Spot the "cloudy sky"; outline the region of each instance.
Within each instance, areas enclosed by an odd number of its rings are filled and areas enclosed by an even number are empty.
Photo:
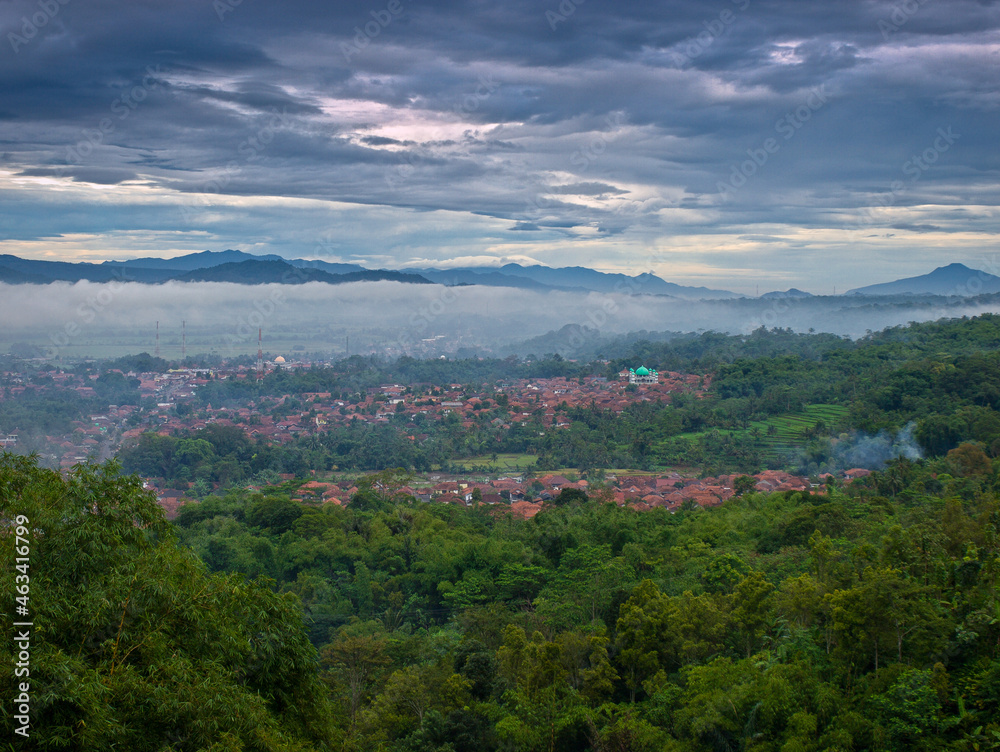
[[[523,262],[629,272],[653,271],[668,280],[747,292],[796,286],[819,294],[919,274],[954,260],[997,273],[1000,186],[1000,5],[986,0],[853,0],[833,3],[751,0],[665,2],[384,0],[337,2],[242,0],[0,0],[0,252],[41,259],[96,260],[230,248],[391,268]]]

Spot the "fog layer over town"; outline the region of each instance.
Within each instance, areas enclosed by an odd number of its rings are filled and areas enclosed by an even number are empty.
[[[889,326],[1000,310],[1000,300],[995,294],[969,298],[933,296],[886,297],[846,296],[688,301],[665,296],[553,291],[544,292],[475,286],[414,285],[391,282],[252,286],[223,283],[169,283],[161,285],[77,282],[46,285],[0,285],[0,352],[21,341],[44,349],[47,358],[87,355],[95,347],[102,354],[154,351],[157,321],[163,357],[179,357],[183,330],[187,354],[212,351],[224,356],[256,353],[259,328],[268,349],[296,346],[309,352],[402,354],[419,355],[451,353],[466,347],[483,353],[500,352],[532,337],[570,327],[554,348],[567,354],[586,349],[588,339],[641,330],[683,332],[713,330],[735,334],[748,333],[762,326],[831,332],[854,338]]]

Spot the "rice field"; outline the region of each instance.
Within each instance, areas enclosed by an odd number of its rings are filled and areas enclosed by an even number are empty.
[[[773,417],[765,421],[753,422],[747,431],[753,432],[756,428],[759,432],[759,439],[764,449],[765,458],[777,459],[794,452],[806,439],[807,432],[821,422],[829,429],[837,425],[848,413],[848,407],[837,405],[815,404],[806,406],[801,412]]]
[[[527,470],[537,462],[537,456],[528,454],[498,454],[495,461],[490,454],[466,459],[454,460],[453,464],[460,465],[467,470],[477,467],[492,466],[496,467],[503,471],[509,470],[514,471]]]

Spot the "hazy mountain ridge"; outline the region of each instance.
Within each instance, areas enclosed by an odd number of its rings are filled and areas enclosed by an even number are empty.
[[[393,281],[416,284],[433,284],[430,280],[415,273],[390,270],[371,270],[352,264],[332,264],[320,261],[288,260],[275,255],[257,256],[234,250],[220,252],[207,251],[169,259],[146,258],[124,261],[108,261],[98,264],[83,262],[57,262],[23,259],[10,255],[0,256],[0,281],[9,284],[48,284],[54,282],[132,282],[155,284],[169,282],[222,282],[247,285],[268,284],[300,284],[311,281],[335,284],[363,281]]]
[[[584,267],[553,268],[540,266],[524,266],[517,264],[508,264],[497,270],[502,274],[530,279],[552,286],[558,286],[570,288],[576,287],[601,292],[614,292],[670,295],[678,297],[697,297],[702,299],[743,297],[732,292],[701,287],[690,287],[668,282],[651,273],[643,273],[634,277],[618,273],[604,273]]]
[[[0,265],[0,282],[11,284],[44,284],[50,281],[41,276],[12,268],[8,266]]]
[[[802,298],[815,297],[812,293],[805,292],[796,288],[791,288],[786,291],[773,291],[760,295],[760,299],[775,299],[798,298]]]
[[[185,271],[193,271],[222,265],[228,263],[235,263],[245,261],[282,261],[287,263],[286,259],[273,254],[261,255],[254,255],[242,251],[229,249],[221,252],[209,251],[194,253],[169,259],[150,257],[120,261],[104,261],[102,266],[118,267],[130,270],[141,268],[146,269]]]
[[[52,281],[127,281],[147,283],[216,281],[243,284],[285,283],[297,284],[307,280],[337,283],[386,280],[420,284],[435,283],[449,286],[466,285],[513,288],[542,292],[555,291],[647,294],[695,299],[729,299],[741,297],[732,292],[701,287],[687,287],[666,281],[648,272],[632,277],[624,274],[602,272],[584,267],[556,268],[510,264],[500,267],[471,267],[448,269],[371,270],[356,264],[327,262],[321,260],[287,259],[274,255],[255,255],[231,249],[222,252],[208,251],[189,254],[171,259],[144,258],[121,261],[107,261],[100,264],[27,260],[12,256],[0,256],[0,263],[13,271],[0,279],[11,284],[42,284]],[[291,267],[300,270],[299,274],[289,275]],[[306,270],[310,271],[303,280],[302,272]],[[268,267],[261,264],[282,265]]]
[[[45,284],[53,282],[105,282],[118,281],[158,284],[169,282],[223,282],[246,285],[269,284],[299,284],[309,281],[337,284],[358,281],[395,281],[405,283],[508,288],[545,293],[550,291],[658,296],[687,300],[737,301],[750,299],[727,290],[679,285],[647,272],[635,276],[603,272],[579,266],[559,268],[511,263],[499,267],[409,268],[402,270],[368,269],[357,264],[285,258],[271,254],[257,255],[231,249],[223,251],[203,251],[165,260],[153,257],[99,263],[32,260],[0,254],[0,281],[9,284]],[[972,297],[978,295],[1000,293],[1000,277],[955,262],[924,275],[851,289],[843,296],[892,297]],[[786,291],[771,291],[760,296],[760,300],[801,300],[816,296],[792,287]]]
[[[971,296],[1000,292],[1000,277],[978,270],[973,269],[961,263],[954,263],[940,267],[927,274],[849,290],[846,295],[912,295]]]
[[[309,282],[319,282],[329,284],[342,284],[361,281],[392,281],[416,284],[432,284],[432,282],[418,275],[387,270],[365,270],[339,274],[333,274],[321,269],[296,267],[283,260],[247,260],[228,263],[192,271],[174,278],[174,282],[223,282],[254,285],[259,284],[303,284]]]

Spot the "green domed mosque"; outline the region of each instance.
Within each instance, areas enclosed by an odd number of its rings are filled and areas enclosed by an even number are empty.
[[[659,379],[657,371],[648,369],[644,366],[641,366],[637,369],[629,369],[629,384],[657,384]]]

